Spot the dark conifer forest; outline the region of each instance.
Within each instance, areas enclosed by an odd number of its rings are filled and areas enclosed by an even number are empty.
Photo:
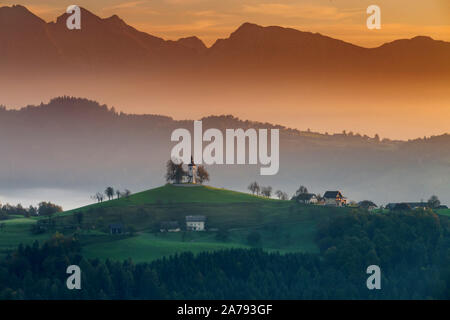
[[[76,237],[66,237],[58,233],[42,245],[36,242],[31,246],[21,246],[0,261],[0,299],[450,299],[450,231],[448,219],[426,211],[386,214],[356,213],[334,219],[322,225],[317,233],[317,241],[321,253],[315,254],[266,252],[259,249],[233,249],[199,254],[185,253],[147,263],[136,264],[131,261],[88,260],[83,257],[81,247]],[[66,267],[71,264],[79,265],[82,271],[82,290],[68,290],[66,286]],[[373,264],[379,265],[381,269],[381,290],[368,290],[366,286],[366,267]]]

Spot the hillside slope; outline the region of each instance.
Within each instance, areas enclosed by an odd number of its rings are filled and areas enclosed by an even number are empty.
[[[75,236],[80,239],[84,254],[90,258],[120,260],[131,258],[135,261],[148,261],[189,250],[194,253],[231,248],[240,248],[259,247],[269,251],[290,252],[317,252],[318,248],[315,241],[317,227],[331,218],[349,212],[348,208],[336,208],[300,205],[291,201],[267,199],[243,193],[203,186],[191,187],[167,185],[135,194],[129,197],[107,201],[54,215],[50,221],[47,217],[23,219],[10,219],[0,232],[0,254],[4,254],[22,242],[30,244],[35,240],[42,241],[56,232]],[[207,220],[207,232],[185,232],[185,219],[186,215],[204,215]],[[177,221],[183,231],[175,233],[160,233],[160,224],[164,221]],[[110,235],[109,225],[113,223],[122,225],[124,233],[117,235]],[[31,233],[32,227],[36,222],[45,232],[35,235]],[[257,240],[249,241],[249,234]]]

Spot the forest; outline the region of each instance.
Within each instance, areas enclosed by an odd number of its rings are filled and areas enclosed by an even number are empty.
[[[58,233],[41,245],[37,241],[31,246],[21,246],[0,261],[0,299],[241,299],[450,299],[450,228],[448,218],[438,216],[430,211],[421,211],[378,214],[357,212],[326,221],[320,226],[316,239],[320,249],[319,254],[266,252],[260,249],[232,249],[196,254],[182,253],[148,263],[134,263],[130,260],[116,261],[84,258],[79,240]],[[66,286],[66,267],[72,263],[81,267],[81,290],[68,290]],[[375,264],[381,267],[381,290],[368,290],[366,286],[366,267]]]

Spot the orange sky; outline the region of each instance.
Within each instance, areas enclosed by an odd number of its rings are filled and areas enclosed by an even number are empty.
[[[187,36],[195,35],[202,39],[207,45],[211,45],[216,39],[226,37],[244,22],[251,22],[263,25],[277,25],[295,28],[304,31],[318,32],[367,47],[373,47],[394,39],[424,35],[428,35],[436,39],[450,41],[450,0],[444,0],[286,0],[116,0],[24,0],[20,3],[49,22],[64,11],[67,6],[74,4],[84,7],[96,14],[105,17],[117,14],[129,24],[140,30],[168,39],[175,39]],[[366,8],[372,4],[377,4],[381,7],[382,25],[381,30],[367,30],[366,25]],[[0,1],[0,5],[18,4],[14,1]]]

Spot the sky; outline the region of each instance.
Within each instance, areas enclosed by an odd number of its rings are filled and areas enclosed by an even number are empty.
[[[245,21],[263,25],[276,25],[295,28],[304,31],[317,32],[367,47],[374,47],[399,38],[408,38],[418,35],[427,35],[436,39],[450,41],[450,0],[285,0],[107,0],[24,0],[20,2],[16,1],[0,1],[0,5],[22,4],[47,21],[55,20],[58,15],[62,14],[69,5],[75,4],[86,8],[102,18],[116,14],[137,29],[154,35],[173,40],[183,37],[196,35],[210,47],[218,38],[225,38]],[[381,21],[382,25],[380,30],[370,30],[366,28],[366,8],[374,3],[381,8]]]

